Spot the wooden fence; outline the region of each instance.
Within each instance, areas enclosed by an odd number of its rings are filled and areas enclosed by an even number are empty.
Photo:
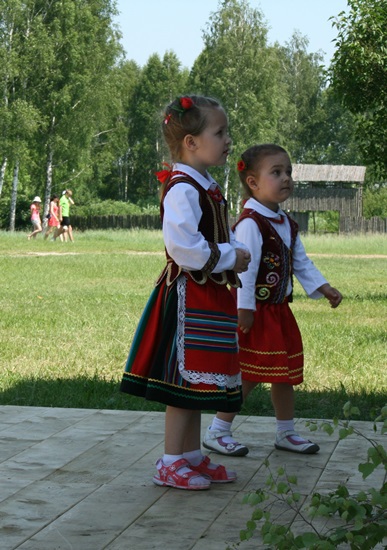
[[[351,216],[341,216],[340,214],[339,231],[341,233],[387,233],[387,218],[374,217],[369,219],[363,217]]]
[[[127,215],[119,216],[111,215],[109,216],[89,216],[85,217],[77,216],[72,216],[71,221],[74,228],[79,230],[102,229],[132,229],[136,228],[156,230],[161,230],[161,223],[159,215]],[[353,216],[344,216],[340,214],[339,233],[387,233],[387,218],[382,218],[376,217],[369,219],[363,217]],[[301,232],[308,232],[309,212],[289,212],[290,216],[297,221]],[[230,224],[235,223],[236,218],[230,218]]]
[[[119,215],[97,216],[89,216],[85,217],[73,215],[71,217],[71,223],[73,228],[81,230],[100,229],[132,229],[136,228],[147,229],[161,229],[160,215]]]

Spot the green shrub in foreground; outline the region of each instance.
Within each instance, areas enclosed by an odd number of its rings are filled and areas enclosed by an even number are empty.
[[[258,527],[265,548],[276,550],[296,550],[300,549],[323,550],[334,550],[344,543],[352,550],[370,550],[383,541],[387,532],[387,483],[383,481],[381,487],[374,488],[351,495],[345,484],[340,484],[336,490],[325,496],[315,492],[312,496],[309,508],[309,519],[300,506],[301,494],[296,490],[298,477],[288,475],[285,467],[278,468],[277,472],[271,471],[268,459],[265,464],[269,472],[265,487],[245,496],[243,502],[254,508],[251,518],[246,525],[246,529],[240,530],[240,541],[248,540],[253,537]],[[387,453],[383,446],[351,426],[349,420],[353,416],[359,416],[359,410],[348,402],[343,407],[344,416],[347,420],[340,422],[336,419],[331,422],[307,422],[311,430],[322,429],[330,435],[338,428],[340,441],[353,434],[367,439],[370,445],[365,462],[359,464],[358,469],[364,479],[371,475],[380,466],[387,472]],[[277,503],[284,505],[294,512],[297,518],[303,520],[311,529],[298,535],[294,533],[289,525],[275,523],[272,519],[272,513]],[[379,424],[381,434],[387,433],[387,405],[382,408],[379,416],[374,420],[374,430],[376,433]],[[339,524],[333,527],[320,527],[320,523],[314,524],[314,519],[321,518],[339,518]]]

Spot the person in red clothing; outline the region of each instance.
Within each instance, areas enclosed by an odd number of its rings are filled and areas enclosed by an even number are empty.
[[[53,195],[50,200],[50,207],[48,217],[48,227],[45,233],[44,239],[47,239],[50,234],[54,231],[54,238],[56,238],[57,233],[60,226],[59,215],[59,199],[57,195]],[[63,236],[60,236],[61,241]]]
[[[39,196],[36,196],[33,200],[30,206],[31,222],[33,226],[33,230],[28,236],[28,241],[32,238],[36,238],[37,234],[42,233],[42,226],[40,214],[41,200]]]
[[[121,384],[121,391],[163,403],[166,407],[164,455],[156,462],[157,472],[152,481],[158,485],[191,490],[209,489],[211,483],[226,483],[236,480],[236,473],[210,461],[209,456],[203,456],[200,445],[201,409],[238,411],[241,405],[240,376],[237,340],[237,314],[235,301],[227,286],[239,286],[238,273],[245,272],[251,257],[246,247],[236,242],[228,224],[227,205],[218,185],[208,172],[208,167],[225,165],[231,146],[226,113],[216,100],[200,96],[177,97],[166,109],[161,127],[173,161],[171,169],[157,173],[162,184],[161,199],[161,214],[167,262],[145,309],[134,337]]]
[[[252,258],[247,272],[241,274],[242,287],[237,290],[239,352],[244,400],[258,383],[270,383],[272,403],[275,411],[277,428],[275,443],[276,449],[306,454],[318,453],[319,446],[296,433],[294,422],[294,386],[303,383],[303,349],[300,331],[289,305],[292,300],[293,274],[311,299],[325,297],[334,309],[342,302],[342,294],[331,286],[307,256],[298,234],[298,225],[279,207],[293,192],[292,167],[289,156],[285,149],[275,144],[261,144],[249,148],[242,155],[237,167],[247,200],[235,229],[236,238],[249,248]],[[218,412],[205,434],[203,446],[224,455],[243,456],[248,453],[248,448],[233,437],[231,428],[235,413]]]

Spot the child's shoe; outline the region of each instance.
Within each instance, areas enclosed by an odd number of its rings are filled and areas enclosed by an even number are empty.
[[[232,437],[231,431],[226,431],[212,430],[208,428],[205,433],[203,442],[203,446],[208,449],[216,452],[220,454],[231,456],[244,456],[248,454],[249,450],[247,447],[241,444],[234,440],[234,441],[226,443],[224,440],[225,437]]]
[[[199,473],[208,480],[212,483],[227,483],[235,481],[237,478],[237,473],[226,469],[224,466],[211,463],[209,456],[205,456],[200,464],[196,466],[190,464],[189,467],[193,470]]]
[[[158,472],[153,478],[153,482],[157,485],[171,487],[179,489],[192,490],[202,490],[209,489],[210,485],[210,480],[199,472],[194,470],[194,468],[184,459],[177,460],[169,466],[166,466],[160,458],[156,464]],[[179,474],[178,471],[184,469],[183,473]]]
[[[299,453],[304,454],[313,454],[317,453],[321,449],[318,445],[308,440],[302,438],[294,431],[288,431],[278,432],[276,436],[275,445],[276,449]]]

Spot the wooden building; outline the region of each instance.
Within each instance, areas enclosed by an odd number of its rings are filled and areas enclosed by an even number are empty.
[[[300,225],[301,231],[307,231],[309,212],[326,211],[338,211],[341,217],[362,217],[362,192],[366,168],[362,166],[293,164],[293,177],[295,184],[294,192],[290,198],[281,205],[284,210],[290,212]]]

